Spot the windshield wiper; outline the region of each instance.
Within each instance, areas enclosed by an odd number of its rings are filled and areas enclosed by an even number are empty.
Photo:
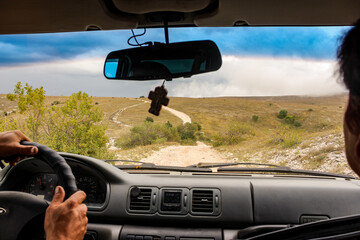
[[[138,163],[145,164],[145,162],[130,160],[104,160],[102,161],[109,162],[123,162]]]
[[[222,167],[229,166],[246,165],[255,165],[260,166],[277,167],[282,167],[280,166],[271,164],[253,163],[246,162],[238,163],[205,163],[199,162],[199,163],[192,165],[187,166],[187,167],[192,168],[209,168]]]
[[[199,163],[194,165],[187,166],[190,168],[213,168],[217,167],[217,172],[250,172],[255,173],[253,172],[264,173],[270,173],[299,174],[315,176],[334,177],[339,178],[354,179],[356,178],[350,175],[332,173],[307,170],[292,169],[288,167],[271,164],[255,163],[248,162],[234,163],[203,163]],[[237,166],[239,165],[256,166],[269,167],[267,168],[250,168],[244,167],[245,168],[234,167],[230,168],[227,166]]]
[[[304,170],[292,169],[288,167],[284,167],[276,166],[278,167],[268,168],[239,168],[235,167],[231,168],[219,168],[218,167],[217,172],[252,172],[271,173],[298,174],[309,175],[313,176],[334,177],[339,178],[354,179],[356,178],[350,175],[331,173],[325,172],[321,172],[308,170]]]
[[[114,166],[122,170],[153,170],[168,171],[187,172],[212,172],[212,170],[208,168],[185,167],[173,166],[160,166],[150,163],[146,163],[134,161],[128,161],[131,162],[135,162],[140,164],[130,165],[116,165]]]

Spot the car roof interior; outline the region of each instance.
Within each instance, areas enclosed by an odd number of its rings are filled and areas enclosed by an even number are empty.
[[[0,1],[0,34],[17,34],[34,33],[65,32],[95,30],[133,29],[147,27],[162,27],[166,21],[169,27],[194,26],[202,27],[251,26],[343,26],[353,24],[360,15],[360,0],[304,0],[300,1],[278,0],[188,0],[181,1],[175,0],[91,0],[74,1],[70,0],[55,1],[37,0],[13,0],[11,1]]]

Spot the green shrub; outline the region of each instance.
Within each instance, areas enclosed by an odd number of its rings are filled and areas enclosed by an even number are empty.
[[[170,128],[174,127],[173,126],[168,120],[167,123],[165,123],[166,126]]]
[[[277,117],[280,119],[283,119],[287,116],[288,112],[287,110],[280,110],[280,111]]]
[[[154,122],[153,118],[149,117],[146,117],[145,122]]]
[[[200,132],[196,134],[198,140],[203,142],[207,142],[210,143],[212,141],[211,138],[208,137],[204,135],[204,132]]]
[[[259,117],[260,116],[254,115],[252,117],[253,122],[257,123],[256,122],[258,121]]]
[[[60,104],[60,101],[56,100],[51,103],[52,107],[53,105],[57,105]]]
[[[143,124],[138,125],[131,128],[129,134],[117,140],[116,145],[122,148],[132,148],[138,146],[145,145],[149,145],[159,143],[163,143],[167,141],[179,142],[180,138],[176,129],[169,126],[165,124],[154,124],[146,120]]]
[[[245,140],[249,137],[255,135],[255,134],[252,127],[244,123],[238,122],[232,122],[222,134],[216,135],[214,136],[213,141],[213,146],[231,145],[235,145]]]
[[[59,107],[53,107],[50,109],[45,117],[44,123],[49,133],[44,135],[44,140],[46,144],[58,151],[68,152],[90,156],[102,159],[115,157],[108,152],[107,145],[108,139],[105,134],[107,126],[103,124],[102,125],[103,115],[99,108],[94,105],[92,98],[85,93],[79,92],[71,95],[65,102],[63,106]]]
[[[301,123],[297,121],[295,121],[294,124],[295,127],[301,127]]]
[[[23,87],[22,83],[18,82],[15,87],[13,94],[8,94],[7,98],[12,101],[16,101],[20,112],[23,115],[17,119],[11,119],[12,124],[6,123],[5,130],[11,130],[15,128],[21,130],[33,140],[41,143],[47,145],[57,151],[66,152],[85,155],[102,159],[110,158],[114,158],[113,154],[109,153],[107,147],[108,139],[105,134],[107,126],[102,123],[103,119],[103,113],[95,106],[91,97],[82,92],[74,93],[66,100],[62,106],[59,106],[60,101],[54,101],[51,107],[45,106],[44,102],[45,98],[45,91],[42,87],[38,88],[34,88],[28,84]]]
[[[289,115],[284,118],[284,122],[288,124],[294,124],[295,120],[295,117],[291,115]]]
[[[181,140],[190,139],[196,140],[195,132],[199,131],[199,127],[201,130],[201,126],[199,124],[195,123],[186,123],[182,125],[179,125],[177,128],[177,130],[179,135],[181,139]]]
[[[145,121],[144,123],[133,127],[130,129],[130,133],[124,136],[116,141],[116,145],[122,148],[132,148],[137,146],[146,145],[157,144],[167,142],[178,142],[182,144],[193,145],[195,144],[199,135],[199,129],[201,129],[201,125],[197,123],[187,123],[183,125],[179,125],[175,129],[169,121],[164,124],[155,124],[149,121]]]
[[[308,111],[311,112],[314,110],[311,108],[309,108]]]
[[[191,123],[197,127],[197,131],[199,131],[203,128],[202,127],[199,123],[195,122]]]

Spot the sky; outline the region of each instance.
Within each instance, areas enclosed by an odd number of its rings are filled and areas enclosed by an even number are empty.
[[[221,69],[215,72],[198,75],[186,79],[181,78],[165,83],[170,96],[193,97],[242,96],[314,95],[331,95],[345,92],[344,87],[339,83],[336,71],[336,50],[347,27],[238,27],[234,28],[186,28],[169,29],[170,42],[198,40],[213,40],[218,46],[222,55],[223,63]],[[132,35],[130,30],[102,31],[47,34],[13,35],[0,35],[0,78],[1,84],[0,93],[11,93],[17,81],[26,82],[36,87],[44,86],[48,95],[70,95],[75,92],[83,91],[93,96],[132,97],[147,96],[149,91],[162,84],[161,80],[144,82],[117,80],[107,80],[103,75],[103,66],[107,54],[112,51],[132,47],[127,44],[128,38]],[[138,37],[139,42],[153,41],[164,42],[164,34],[162,29],[149,29],[144,36]],[[143,29],[138,29],[135,33],[142,33]]]

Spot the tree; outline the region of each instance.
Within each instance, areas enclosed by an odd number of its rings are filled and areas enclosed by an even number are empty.
[[[7,98],[12,101],[17,101],[18,106],[19,110],[22,114],[26,112],[26,119],[25,117],[26,126],[29,131],[28,135],[32,140],[37,141],[39,140],[40,127],[41,127],[44,115],[45,109],[44,101],[45,99],[45,91],[42,87],[38,88],[34,88],[26,83],[25,87],[23,87],[21,82],[19,82],[15,85],[14,94],[7,94]]]
[[[108,155],[106,143],[109,141],[105,134],[106,127],[101,123],[103,116],[101,111],[94,105],[92,98],[85,93],[79,92],[71,95],[68,100],[66,100],[63,106],[59,107],[54,106],[50,109],[47,120],[46,129],[47,140],[49,146],[59,151],[69,152],[102,158],[107,158]]]
[[[47,145],[57,151],[70,152],[104,159],[113,157],[108,151],[106,146],[108,139],[105,134],[107,126],[102,124],[103,114],[93,102],[93,98],[82,92],[72,94],[61,106],[58,104],[51,104],[51,106],[45,106],[45,91],[43,87],[35,88],[27,84],[23,87],[21,81],[15,85],[14,93],[6,95],[10,101],[17,101],[18,107],[21,114],[23,114],[26,124],[17,123],[17,128],[23,131],[33,140]],[[0,123],[0,130],[7,130],[14,129],[14,123],[9,124],[5,117]]]

